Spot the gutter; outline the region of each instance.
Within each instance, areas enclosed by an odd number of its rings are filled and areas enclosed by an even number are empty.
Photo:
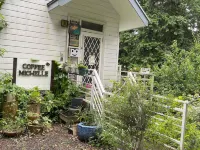
[[[129,0],[129,1],[132,6],[136,11],[136,12],[146,26],[148,26],[148,25],[150,21],[150,20],[145,12],[137,0]]]

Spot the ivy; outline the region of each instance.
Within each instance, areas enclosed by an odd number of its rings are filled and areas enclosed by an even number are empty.
[[[7,26],[7,22],[6,22],[4,17],[0,12],[0,31]],[[5,49],[0,47],[0,56],[3,56],[4,52],[5,54]],[[2,5],[3,5],[5,0],[0,0],[0,11],[2,7]]]

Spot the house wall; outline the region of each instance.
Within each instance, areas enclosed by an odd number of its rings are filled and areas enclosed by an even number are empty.
[[[9,25],[6,29],[2,30],[0,34],[0,47],[4,47],[7,51],[4,56],[4,58],[0,58],[0,71],[7,71],[12,73],[13,63],[12,57],[19,58],[37,59],[44,60],[55,60],[59,61],[61,54],[66,54],[67,50],[67,29],[60,26],[60,20],[65,19],[67,20],[69,16],[72,17],[85,18],[97,22],[104,22],[103,57],[102,65],[103,67],[103,79],[105,84],[108,84],[109,80],[113,80],[117,78],[118,53],[119,49],[119,17],[108,0],[74,0],[65,6],[53,10],[49,13],[46,5],[48,1],[46,0],[36,0],[32,1],[28,0],[6,0],[2,8],[1,12],[5,17]]]

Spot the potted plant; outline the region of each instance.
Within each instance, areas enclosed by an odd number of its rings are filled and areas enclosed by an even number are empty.
[[[95,121],[95,117],[94,112],[87,110],[85,110],[81,112],[78,114],[78,118],[82,122],[77,125],[77,132],[79,140],[84,141],[90,141],[88,140],[93,139],[97,138],[97,134],[100,130],[101,128],[98,126],[97,125]]]
[[[40,116],[38,113],[28,112],[27,114],[27,118],[31,121],[37,120]]]
[[[86,66],[82,63],[78,64],[79,75],[82,75],[83,76],[87,74],[88,72],[88,67]]]
[[[3,135],[9,137],[13,137],[21,135],[25,130],[25,125],[24,127],[25,123],[24,118],[17,117],[16,116],[14,120],[9,118],[3,119],[0,120],[0,130],[2,130]]]
[[[29,112],[36,113],[39,115],[40,115],[40,106],[42,101],[42,97],[38,88],[39,87],[37,87],[33,88],[33,89],[29,91],[29,99],[27,111]]]
[[[16,99],[17,91],[17,86],[11,83],[6,83],[8,84],[5,84],[1,92],[2,96],[3,94],[2,110],[3,114],[3,118],[14,118],[16,116],[18,108],[18,103]]]

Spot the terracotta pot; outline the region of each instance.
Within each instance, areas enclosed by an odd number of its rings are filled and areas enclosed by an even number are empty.
[[[3,105],[3,110],[2,108],[3,114],[3,118],[9,118],[14,119],[17,114],[18,106],[18,102],[17,101],[13,101],[11,102],[4,102]]]
[[[40,107],[41,105],[37,103],[29,103],[27,109],[28,112],[36,113],[40,115]]]
[[[2,133],[4,136],[9,137],[14,137],[19,136],[26,130],[22,128],[16,131],[9,131],[3,130]]]
[[[9,92],[6,96],[6,102],[12,102],[16,101],[16,96],[10,93]]]
[[[38,116],[29,116],[27,117],[29,121],[30,119],[33,123],[33,121],[38,119],[40,117]]]
[[[38,134],[43,133],[44,129],[45,128],[41,125],[35,125],[31,124],[33,125],[28,125],[28,129],[30,132],[34,134]]]
[[[79,122],[78,117],[74,116],[70,116],[66,115],[62,112],[59,113],[59,118],[63,121],[68,125],[72,124],[73,123],[79,123],[80,121]]]

